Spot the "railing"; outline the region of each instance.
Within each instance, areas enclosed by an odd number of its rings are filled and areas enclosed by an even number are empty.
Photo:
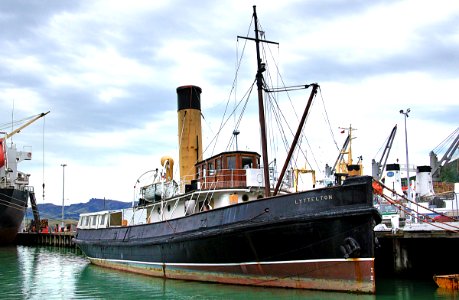
[[[204,190],[220,188],[231,188],[244,187],[248,186],[247,181],[247,169],[221,169],[219,170],[208,170],[206,174],[201,174],[201,178],[197,176],[198,174],[186,176],[181,181],[181,190],[185,190],[184,186],[192,183],[192,178],[196,178],[199,185],[198,189]]]

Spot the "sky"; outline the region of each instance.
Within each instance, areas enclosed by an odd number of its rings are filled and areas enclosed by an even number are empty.
[[[85,202],[92,198],[104,198],[130,202],[136,197],[134,187],[140,175],[160,166],[160,156],[170,155],[178,161],[177,99],[176,87],[192,84],[202,87],[203,143],[206,157],[226,149],[238,118],[231,117],[215,145],[211,145],[228,103],[230,112],[249,88],[256,75],[255,45],[236,36],[253,36],[252,6],[256,4],[259,22],[267,40],[279,42],[265,49],[278,61],[269,69],[281,72],[271,81],[289,86],[317,82],[321,87],[308,117],[304,131],[310,145],[305,151],[309,161],[320,169],[327,163],[333,164],[345,139],[340,127],[353,127],[353,157],[362,156],[365,174],[371,175],[371,159],[378,159],[392,128],[398,124],[398,130],[388,162],[406,163],[405,118],[399,111],[410,109],[407,125],[409,163],[417,165],[429,165],[429,152],[442,143],[459,126],[459,1],[360,1],[323,0],[297,1],[114,1],[49,1],[3,0],[0,6],[0,125],[50,111],[47,115],[12,137],[18,149],[32,149],[34,159],[20,163],[20,170],[29,174],[39,203],[69,204]],[[243,117],[249,119],[239,126],[238,148],[261,152],[259,146],[256,99],[252,96]],[[298,115],[302,115],[310,90],[289,93],[289,100],[278,100],[280,105],[293,106]],[[297,117],[285,111],[285,116],[293,129],[297,126]],[[281,153],[277,159],[280,170],[283,147],[278,147]],[[237,63],[242,53],[241,67],[237,70]]]

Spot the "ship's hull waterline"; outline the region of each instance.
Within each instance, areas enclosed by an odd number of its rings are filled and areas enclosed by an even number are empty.
[[[188,280],[254,286],[291,288],[353,292],[366,293],[374,293],[375,289],[374,268],[374,259],[370,258],[316,260],[296,261],[256,262],[226,264],[192,264],[156,263],[121,260],[113,260],[93,258],[89,258],[93,264],[113,269],[157,277],[172,279]]]

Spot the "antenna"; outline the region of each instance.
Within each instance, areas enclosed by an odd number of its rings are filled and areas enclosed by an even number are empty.
[[[13,104],[11,116],[11,132],[13,132],[14,128],[14,111],[15,105],[15,101],[13,98]],[[11,145],[13,145],[13,140],[11,136]]]

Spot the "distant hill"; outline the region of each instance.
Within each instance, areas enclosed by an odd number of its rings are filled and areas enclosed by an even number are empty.
[[[93,198],[88,201],[90,202],[84,203],[72,204],[68,206],[64,206],[64,219],[69,219],[78,220],[80,213],[84,213],[100,211],[105,210],[115,210],[119,209],[128,208],[132,206],[132,202],[125,202],[114,200]],[[61,219],[62,213],[62,206],[49,203],[43,204],[38,204],[38,209],[40,214],[40,218],[47,219]],[[27,218],[32,219],[33,217],[32,210],[29,203],[27,211]]]

